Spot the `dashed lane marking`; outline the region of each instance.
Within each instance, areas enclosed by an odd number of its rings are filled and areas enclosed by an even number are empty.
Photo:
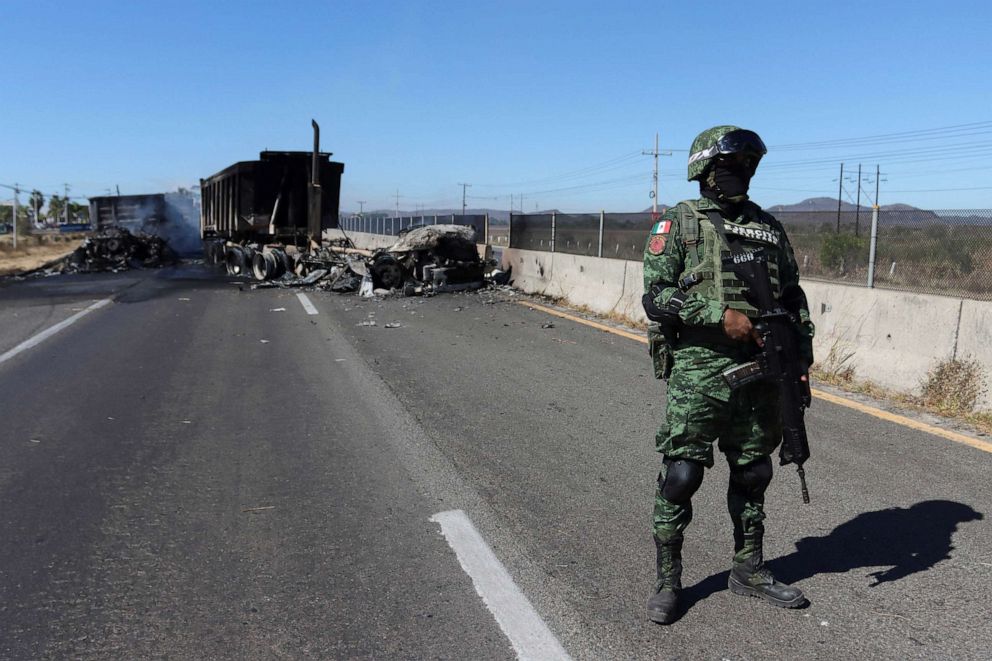
[[[87,314],[104,306],[112,302],[112,299],[102,299],[62,321],[33,336],[4,353],[0,355],[0,364],[37,345],[74,323]]]
[[[317,309],[306,295],[306,294],[298,291],[297,296],[308,315],[315,315],[319,314]]]
[[[510,642],[519,659],[567,660],[571,658],[531,605],[462,509],[436,513],[430,520],[440,525],[442,534],[455,553],[462,568],[470,577],[477,592]]]
[[[992,453],[992,444],[957,432],[932,425],[827,392],[813,388],[812,393],[815,398],[852,409],[871,416],[972,447],[985,452]],[[518,304],[556,316],[646,344],[648,341],[646,336],[615,328],[534,303],[518,300]]]

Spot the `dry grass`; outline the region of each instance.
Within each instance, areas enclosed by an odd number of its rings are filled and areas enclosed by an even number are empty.
[[[13,249],[11,237],[7,236],[0,237],[0,276],[14,275],[35,269],[50,261],[66,256],[78,246],[80,240],[80,236],[67,237],[59,236],[57,241],[52,237],[42,235],[19,238],[17,251]]]
[[[985,391],[985,384],[981,366],[976,359],[959,360],[953,359],[943,361],[934,366],[923,380],[921,402],[942,415],[953,416],[963,416],[973,413],[978,400]]]
[[[907,409],[938,415],[968,424],[987,434],[992,434],[992,411],[975,411],[974,407],[985,390],[984,378],[979,364],[973,360],[946,360],[939,363],[930,371],[921,384],[922,394],[918,395],[889,389],[869,380],[855,379],[853,367],[848,364],[853,354],[838,353],[844,360],[831,363],[831,356],[835,356],[836,344],[830,351],[826,360],[813,366],[811,373],[814,380],[835,386],[846,391],[864,395],[879,400],[887,400]]]

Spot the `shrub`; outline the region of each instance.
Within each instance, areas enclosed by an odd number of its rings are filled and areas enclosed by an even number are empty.
[[[848,234],[834,234],[825,238],[820,249],[820,260],[824,267],[831,269],[839,269],[843,266],[849,266],[857,264],[867,264],[869,244],[868,238],[858,237]]]
[[[978,360],[970,359],[963,360],[949,359],[940,362],[929,371],[922,384],[922,403],[945,415],[960,415],[973,411],[978,399],[985,391],[984,377]]]

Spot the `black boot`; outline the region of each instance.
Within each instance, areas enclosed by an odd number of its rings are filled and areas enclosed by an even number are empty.
[[[677,538],[662,542],[655,538],[657,557],[657,580],[655,586],[655,594],[649,599],[647,607],[648,617],[651,621],[662,624],[668,624],[674,621],[678,613],[678,602],[682,587],[681,583],[682,563],[681,553],[683,540],[681,535]]]
[[[778,607],[787,608],[798,608],[805,604],[806,600],[801,590],[795,587],[777,581],[763,562],[761,552],[756,553],[742,562],[735,562],[731,571],[728,581],[728,588],[735,594],[760,598]]]
[[[803,593],[797,588],[778,582],[763,562],[764,508],[764,493],[772,477],[771,461],[766,457],[743,466],[731,465],[731,477],[728,490],[728,508],[734,527],[735,554],[732,568],[727,585],[733,593],[760,598],[776,606],[786,608],[798,608],[806,603]]]

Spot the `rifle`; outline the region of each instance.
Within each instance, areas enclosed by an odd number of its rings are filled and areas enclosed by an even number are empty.
[[[768,258],[763,249],[752,252],[736,251],[724,259],[724,264],[733,270],[746,286],[748,301],[758,309],[760,315],[754,326],[763,341],[763,347],[755,360],[726,370],[722,375],[733,391],[758,380],[772,381],[778,386],[782,410],[783,440],[779,453],[780,465],[796,464],[801,483],[803,502],[808,504],[810,500],[805,479],[803,464],[810,456],[810,452],[803,414],[812,402],[809,382],[800,379],[805,373],[798,347],[796,326],[798,321],[773,295],[767,266]]]

